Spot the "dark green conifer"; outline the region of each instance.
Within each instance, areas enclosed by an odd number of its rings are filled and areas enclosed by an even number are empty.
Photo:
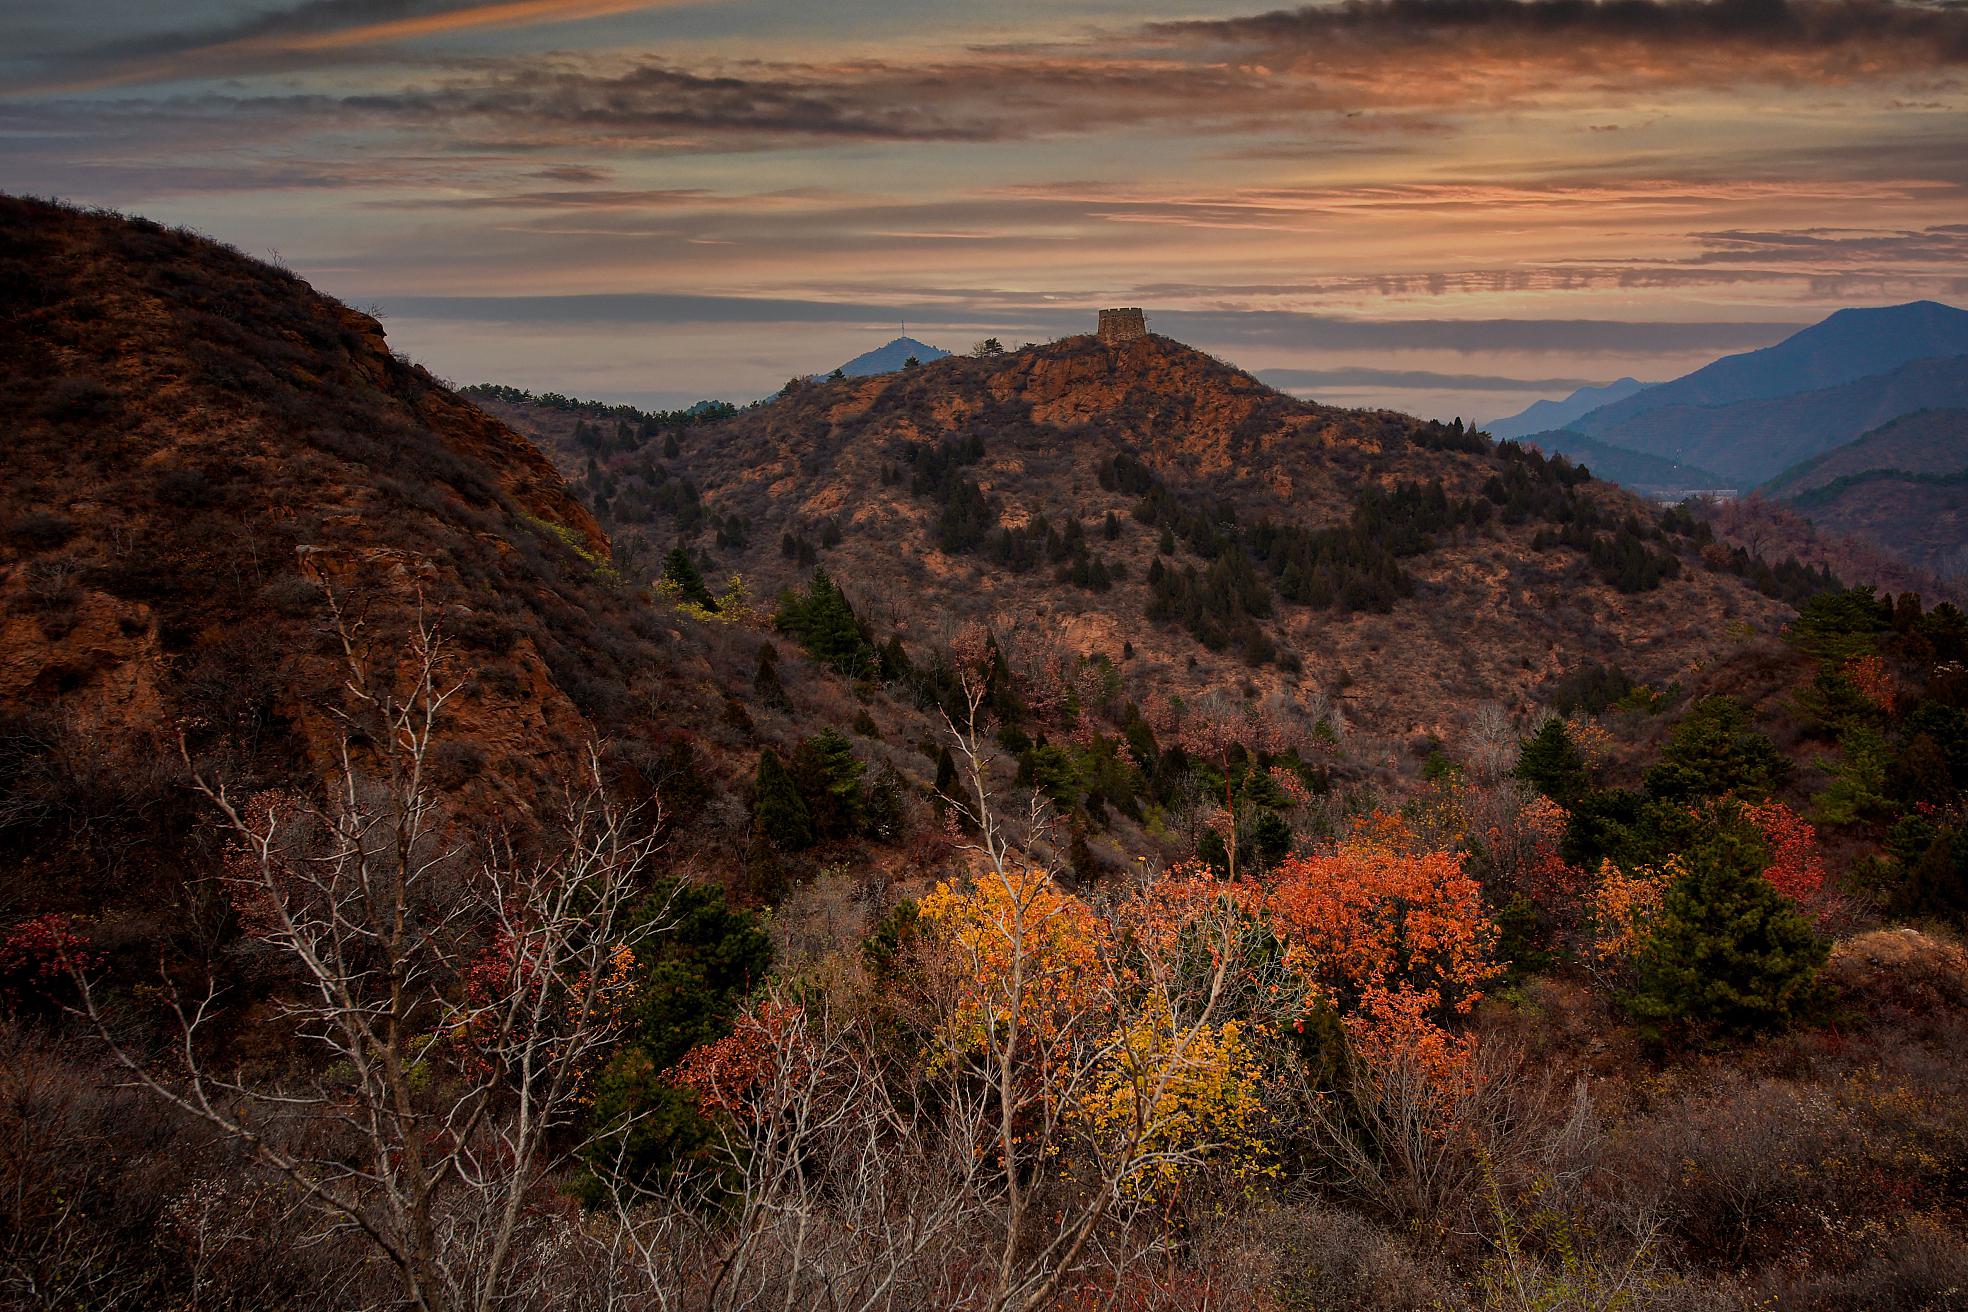
[[[753,685],[761,704],[769,708],[784,711],[792,710],[792,703],[777,673],[777,652],[769,642],[761,646]]]
[[[1750,800],[1764,799],[1787,772],[1787,763],[1768,739],[1754,728],[1746,708],[1731,698],[1716,695],[1696,702],[1673,732],[1657,763],[1645,773],[1646,790],[1656,798],[1685,802],[1731,794]]]
[[[863,803],[864,829],[869,838],[882,842],[894,842],[902,836],[905,826],[905,804],[902,778],[891,765],[885,763],[868,786]]]
[[[753,817],[760,833],[775,846],[788,853],[810,847],[814,840],[814,829],[808,809],[792,777],[776,753],[767,748],[762,751],[754,785]]]
[[[708,611],[716,612],[718,607],[688,549],[680,544],[671,549],[664,559],[663,578],[675,584],[684,600],[697,605]]]
[[[863,826],[862,764],[854,755],[850,741],[830,727],[802,741],[791,761],[791,777],[805,804],[815,836],[823,838],[840,838],[859,832]]]
[[[1654,1024],[1691,1021],[1742,1032],[1774,1028],[1794,1016],[1809,998],[1818,971],[1827,958],[1830,947],[1792,900],[1782,894],[1761,874],[1768,854],[1758,833],[1738,819],[1712,828],[1682,856],[1687,871],[1668,891],[1656,926],[1641,950],[1637,966],[1637,986],[1628,1003],[1637,1016]]]
[[[1545,721],[1534,735],[1523,742],[1515,772],[1516,777],[1567,809],[1575,806],[1589,789],[1590,783],[1583,755],[1572,741],[1565,722],[1553,715]]]

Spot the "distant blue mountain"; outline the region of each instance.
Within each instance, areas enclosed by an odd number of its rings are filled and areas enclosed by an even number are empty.
[[[1841,310],[1773,346],[1720,359],[1692,373],[1598,408],[1566,425],[1576,431],[1662,455],[1674,454],[1627,440],[1619,429],[1641,414],[1670,407],[1716,407],[1816,391],[1894,371],[1915,361],[1968,354],[1968,312],[1930,300],[1896,306]]]
[[[949,356],[949,352],[907,336],[895,339],[880,347],[862,354],[840,366],[841,371],[849,377],[866,377],[894,372],[903,368],[910,357],[915,357],[919,363],[926,363]]]
[[[1597,422],[1610,406],[1575,421],[1570,428],[1608,445],[1715,472],[1725,484],[1747,489],[1775,477],[1792,466],[1847,443],[1897,417],[1923,409],[1968,406],[1968,355],[1919,359],[1882,373],[1797,393],[1711,405],[1677,404],[1648,409],[1611,426]]]
[[[1589,412],[1637,394],[1651,385],[1626,377],[1606,385],[1582,387],[1563,400],[1540,400],[1515,415],[1484,424],[1482,429],[1498,439],[1518,438],[1534,433],[1562,429]]]
[[[1620,484],[1646,496],[1675,501],[1692,493],[1731,487],[1730,481],[1706,469],[1618,447],[1570,430],[1558,429],[1523,436],[1522,442],[1554,455],[1561,455],[1588,468],[1595,478]]]

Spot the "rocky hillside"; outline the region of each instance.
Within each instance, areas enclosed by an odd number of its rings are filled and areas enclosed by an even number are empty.
[[[186,787],[178,744],[240,791],[303,785],[330,768],[347,675],[332,616],[338,605],[363,655],[386,672],[419,618],[436,623],[451,653],[445,671],[459,682],[435,761],[439,784],[467,804],[486,802],[511,826],[560,793],[577,755],[599,738],[621,785],[645,793],[679,770],[709,777],[673,791],[672,808],[755,763],[757,744],[727,722],[725,685],[748,690],[755,638],[737,656],[620,580],[598,524],[535,445],[392,353],[375,321],[316,294],[297,278],[197,237],[138,221],[0,197],[0,394],[11,419],[0,444],[0,863],[5,911],[158,906],[180,895],[182,868],[209,818]]]
[[[647,439],[569,447],[564,414],[526,402],[489,402],[502,417],[553,445],[610,531],[652,563],[680,542],[709,579],[740,570],[758,591],[778,591],[825,565],[883,634],[893,629],[912,646],[937,644],[972,619],[1035,644],[1112,657],[1135,695],[1241,688],[1337,706],[1343,719],[1395,742],[1449,734],[1480,701],[1524,706],[1585,660],[1617,661],[1638,679],[1667,683],[1704,660],[1744,627],[1773,630],[1790,611],[1776,596],[1812,584],[1711,545],[1695,523],[1517,447],[1393,413],[1338,410],[1296,400],[1211,357],[1159,336],[1112,348],[1084,336],[994,357],[949,359],[880,378],[805,384],[711,426],[652,427]]]

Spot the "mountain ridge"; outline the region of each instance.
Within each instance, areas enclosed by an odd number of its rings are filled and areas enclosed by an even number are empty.
[[[1626,376],[1607,384],[1581,387],[1564,398],[1539,400],[1515,414],[1480,425],[1483,430],[1498,438],[1518,438],[1537,433],[1563,429],[1573,421],[1601,407],[1634,395],[1654,385]]]
[[[1900,415],[1917,410],[1968,404],[1968,355],[1919,358],[1884,373],[1859,377],[1825,388],[1709,406],[1679,404],[1655,406],[1613,426],[1581,420],[1575,429],[1614,446],[1711,470],[1742,488],[1756,486],[1793,466],[1850,441]]]
[[[1603,439],[1618,425],[1642,413],[1672,405],[1711,407],[1818,390],[1893,370],[1917,360],[1968,353],[1968,312],[1934,301],[1917,301],[1894,306],[1846,308],[1768,347],[1723,357],[1688,374],[1590,412],[1570,426]]]

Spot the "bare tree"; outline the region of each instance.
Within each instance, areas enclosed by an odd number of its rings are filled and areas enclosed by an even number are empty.
[[[1049,872],[1027,863],[997,816],[978,721],[984,689],[966,677],[968,723],[948,726],[968,785],[968,798],[950,798],[978,835],[969,850],[981,860],[972,877],[992,913],[978,935],[957,937],[931,1000],[943,1046],[936,1060],[957,1088],[981,1094],[985,1135],[996,1170],[981,1178],[995,1234],[996,1256],[970,1305],[994,1312],[1023,1312],[1048,1306],[1076,1279],[1097,1268],[1109,1288],[1158,1250],[1163,1237],[1138,1225],[1155,1208],[1148,1182],[1199,1169],[1219,1144],[1179,1129],[1174,1095],[1230,1014],[1239,936],[1248,928],[1231,897],[1213,897],[1186,908],[1181,936],[1161,937],[1128,920],[1145,902],[1097,909],[1058,893]],[[1094,956],[1059,958],[1048,948],[1084,928]],[[1104,1092],[1122,1114],[1098,1125],[1078,1113]],[[1043,799],[1034,797],[1027,831],[1038,831],[1047,819]],[[1077,929],[1065,923],[1082,915],[1090,923]]]
[[[458,689],[441,681],[444,652],[433,628],[420,623],[398,672],[376,679],[338,613],[349,700],[332,789],[318,801],[287,794],[235,797],[224,784],[197,778],[232,841],[223,879],[258,965],[272,977],[271,1006],[294,1038],[297,1075],[276,1080],[220,1070],[209,1041],[224,1000],[221,989],[168,990],[176,1024],[176,1071],[146,1062],[111,1032],[93,983],[78,971],[82,1006],[137,1084],[244,1145],[337,1230],[353,1230],[395,1271],[404,1303],[427,1312],[490,1308],[505,1301],[539,1184],[560,1161],[552,1148],[581,1111],[585,1080],[620,1032],[637,937],[663,931],[662,917],[631,917],[655,850],[654,828],[606,797],[591,753],[586,780],[567,797],[558,849],[525,861],[508,845],[469,863],[453,841],[426,772],[442,712]]]
[[[1485,701],[1474,709],[1464,733],[1463,748],[1466,761],[1477,781],[1486,784],[1501,780],[1512,767],[1519,748],[1520,736],[1513,718],[1504,706],[1494,701]]]
[[[720,1112],[717,1151],[649,1183],[606,1168],[613,1206],[604,1223],[567,1222],[570,1247],[596,1277],[566,1304],[721,1312],[770,1307],[852,1312],[967,1306],[968,1273],[954,1259],[990,1221],[988,1171],[976,1148],[984,1128],[985,1103],[976,1093],[929,1087],[925,1068],[896,1060],[867,1021],[803,1006],[790,991],[777,989],[721,1043],[733,1056],[692,1083],[707,1106]],[[569,1299],[566,1290],[544,1288],[544,1304]]]

